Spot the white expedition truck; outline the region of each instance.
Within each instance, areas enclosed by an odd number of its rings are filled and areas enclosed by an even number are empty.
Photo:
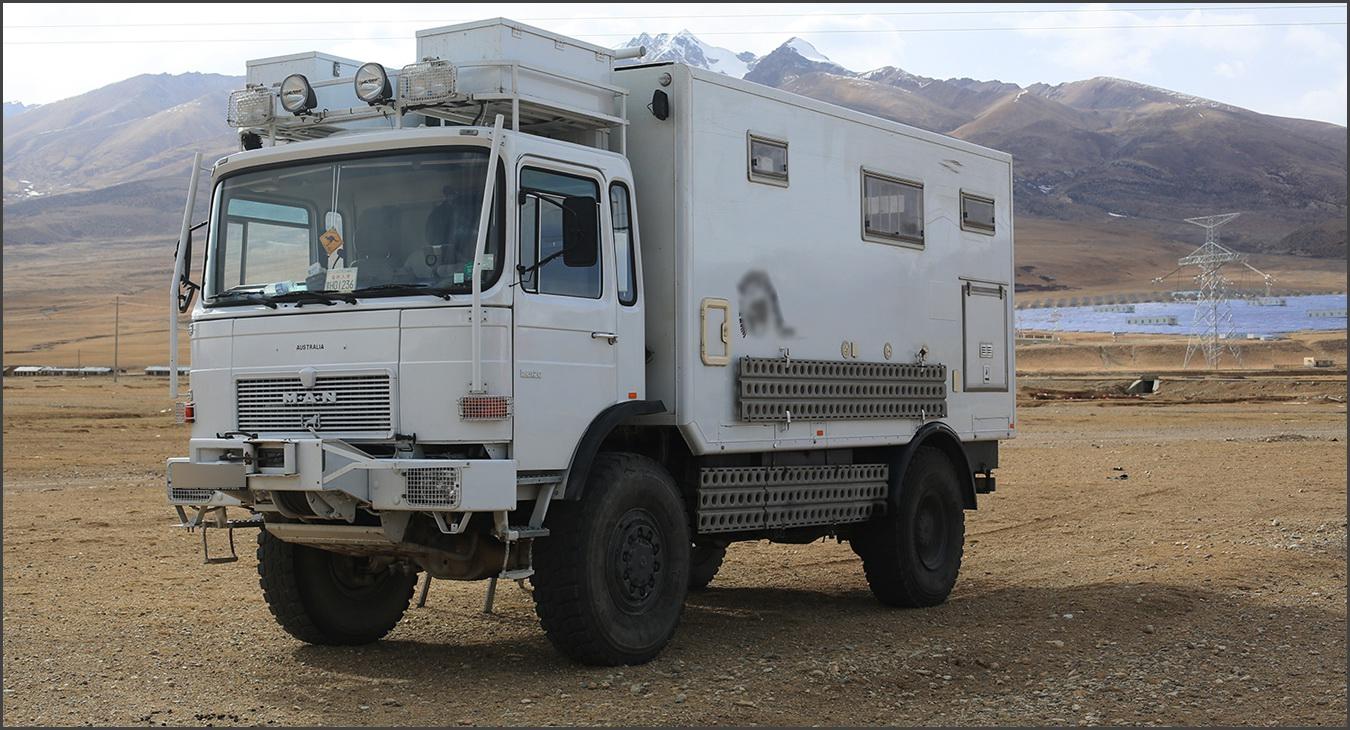
[[[248,62],[248,87],[230,95],[229,117],[243,148],[211,167],[209,221],[192,226],[197,161],[177,251],[171,318],[190,310],[190,391],[177,401],[191,431],[188,456],[168,460],[167,495],[186,527],[257,527],[261,591],[282,628],[305,642],[354,645],[384,637],[407,609],[418,578],[530,580],[537,615],[556,649],[579,662],[608,665],[644,662],[656,656],[675,631],[686,594],[711,582],[731,541],[804,543],[830,537],[851,544],[877,599],[895,607],[943,603],[955,583],[963,550],[964,512],[993,487],[999,440],[1014,436],[1012,175],[1010,155],[679,63],[640,64],[640,49],[608,50],[501,18],[417,32],[418,62],[393,70],[313,52]],[[202,283],[193,282],[192,231],[206,226]],[[247,508],[252,519],[227,519],[228,508]]]

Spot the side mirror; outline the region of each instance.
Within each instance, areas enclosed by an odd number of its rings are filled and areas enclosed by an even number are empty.
[[[190,279],[190,271],[192,263],[192,247],[193,229],[189,230],[186,240],[182,243],[186,248],[184,255],[184,270],[181,274],[178,283],[177,304],[179,313],[186,313],[190,308],[194,298],[200,286]]]
[[[563,260],[566,267],[585,268],[594,266],[597,262],[599,250],[598,211],[598,203],[594,198],[583,196],[574,196],[563,199]]]

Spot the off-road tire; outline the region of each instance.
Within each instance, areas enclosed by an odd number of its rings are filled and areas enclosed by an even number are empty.
[[[257,550],[259,582],[271,613],[286,632],[306,643],[325,645],[357,645],[373,642],[385,636],[399,621],[409,605],[417,578],[416,574],[392,566],[379,574],[367,585],[358,587],[344,586],[336,576],[346,561],[360,560],[319,549],[285,542],[273,536],[264,528],[259,533]]]
[[[579,663],[601,666],[642,664],[656,657],[674,634],[688,589],[691,540],[683,502],[671,476],[655,461],[634,453],[600,453],[592,464],[582,500],[553,502],[545,523],[550,532],[534,549],[533,597],[535,609],[548,639],[559,652]]]
[[[947,456],[938,449],[921,446],[916,450],[903,477],[893,509],[884,515],[860,526],[851,540],[853,549],[862,559],[866,578],[875,597],[885,605],[900,607],[927,607],[944,603],[954,586],[959,572],[964,540],[964,515],[958,475]]]
[[[694,545],[691,550],[691,561],[688,586],[690,591],[701,591],[707,588],[717,574],[726,554],[726,548],[722,546],[706,546]]]

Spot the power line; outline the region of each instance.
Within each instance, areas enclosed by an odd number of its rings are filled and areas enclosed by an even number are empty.
[[[1019,9],[996,10],[887,11],[869,12],[719,14],[705,15],[585,16],[523,18],[530,22],[556,22],[606,20],[615,21],[689,18],[693,20],[755,18],[814,18],[892,16],[942,16],[1128,12],[1162,13],[1167,12],[1215,11],[1297,10],[1302,9],[1343,9],[1344,5],[1289,5],[1215,6],[1203,5],[1160,8],[1147,7],[1111,8]],[[200,27],[344,24],[366,23],[369,19],[351,20],[246,21],[209,23],[191,22],[4,25],[3,29],[100,28],[155,27]],[[387,23],[438,23],[443,24],[467,22],[475,19],[410,19],[381,21]]]
[[[1323,22],[1176,24],[1172,25],[1126,25],[1070,26],[952,28],[783,30],[767,31],[726,31],[693,33],[698,36],[749,35],[781,35],[794,34],[805,35],[838,34],[901,33],[1042,31],[1121,30],[1293,27],[1328,26],[1347,26],[1347,21],[1327,21]],[[364,41],[409,40],[406,36],[352,36],[346,37],[278,38],[158,39],[121,39],[46,41],[4,41],[3,45],[138,44],[161,43],[235,43]],[[574,37],[587,38],[631,37],[632,33],[576,33]]]

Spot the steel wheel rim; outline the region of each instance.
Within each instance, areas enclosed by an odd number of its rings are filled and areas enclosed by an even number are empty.
[[[666,554],[664,537],[653,515],[647,509],[635,508],[625,513],[618,521],[610,536],[607,571],[611,593],[622,610],[633,614],[644,613],[656,601],[666,570]]]
[[[913,542],[916,553],[921,563],[931,571],[939,570],[946,562],[948,549],[947,542],[948,524],[946,507],[938,495],[930,492],[922,497],[917,505],[913,525]]]

